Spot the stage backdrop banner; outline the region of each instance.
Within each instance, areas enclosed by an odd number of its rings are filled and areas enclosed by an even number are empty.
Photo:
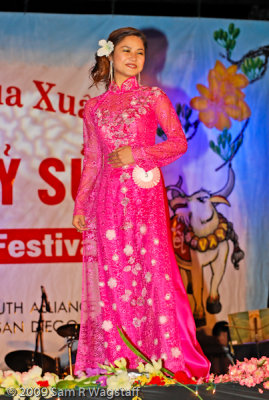
[[[269,84],[268,58],[269,34],[269,23],[261,21],[235,21],[215,19],[89,15],[65,15],[0,13],[0,209],[1,214],[0,231],[0,344],[0,368],[7,368],[4,358],[7,353],[16,350],[33,350],[43,286],[50,304],[50,312],[44,308],[43,337],[45,353],[52,357],[60,357],[62,366],[67,363],[67,348],[59,350],[66,341],[55,332],[59,326],[80,321],[81,269],[81,237],[71,225],[74,200],[81,172],[82,160],[82,110],[87,99],[102,93],[103,87],[89,89],[88,70],[93,63],[99,40],[107,37],[112,30],[124,26],[133,26],[143,30],[148,37],[149,47],[142,83],[159,87],[165,91],[176,108],[188,139],[188,151],[181,159],[163,168],[170,208],[172,236],[179,267],[187,289],[197,325],[210,330],[216,321],[228,318],[228,314],[266,307],[268,291],[268,264],[269,228],[268,224]],[[166,139],[165,133],[159,128],[156,143]]]

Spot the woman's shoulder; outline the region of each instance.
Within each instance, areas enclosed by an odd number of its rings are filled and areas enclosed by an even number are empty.
[[[145,85],[141,86],[140,85],[140,90],[145,93],[154,97],[157,98],[160,96],[166,96],[165,92],[160,88],[156,86],[150,87],[152,86],[148,86]]]
[[[88,112],[94,111],[94,110],[98,104],[105,94],[106,93],[103,93],[94,97],[89,98],[86,102],[84,106],[84,112],[90,113]]]

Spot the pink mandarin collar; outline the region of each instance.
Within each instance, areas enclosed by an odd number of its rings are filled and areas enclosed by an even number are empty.
[[[133,76],[124,81],[120,88],[114,81],[110,83],[109,88],[108,90],[112,92],[119,93],[127,92],[139,88],[139,85],[135,76]]]

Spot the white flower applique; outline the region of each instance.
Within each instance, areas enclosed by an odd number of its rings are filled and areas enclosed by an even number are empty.
[[[112,230],[107,230],[106,233],[106,237],[107,239],[112,240],[116,238],[116,233],[114,229],[110,229]]]
[[[117,285],[117,280],[115,278],[111,277],[108,281],[108,286],[112,289],[116,287]]]
[[[109,331],[113,328],[113,325],[111,321],[109,320],[104,320],[102,325],[102,329],[103,329],[108,332]]]
[[[141,264],[137,263],[133,266],[132,267],[132,273],[137,276],[139,271],[143,270],[142,269]]]
[[[142,224],[140,227],[140,232],[141,234],[145,234],[147,230],[147,228],[146,224]]]
[[[130,299],[130,297],[132,293],[133,292],[127,289],[125,289],[125,294],[121,296],[121,298],[124,302],[128,302]]]
[[[151,282],[152,274],[149,272],[148,271],[145,275],[145,279],[147,283]]]
[[[160,325],[161,324],[165,324],[167,321],[167,317],[163,315],[162,314],[159,318]]]
[[[129,173],[123,172],[120,176],[120,182],[122,183],[126,180],[130,179],[130,177],[131,177]]]
[[[123,250],[126,255],[127,256],[131,256],[133,253],[133,247],[131,245],[127,244],[124,249],[125,250]]]
[[[179,357],[181,354],[181,352],[178,347],[173,347],[171,350],[172,356],[175,358],[179,358]]]
[[[113,262],[114,261],[118,261],[119,260],[119,256],[116,254],[115,253],[112,257]]]
[[[141,264],[137,263],[136,264],[131,266],[129,265],[127,265],[124,269],[125,272],[130,272],[130,271],[135,275],[137,276],[139,271],[143,270],[142,269]]]
[[[148,317],[144,316],[140,319],[136,317],[134,318],[133,319],[133,325],[137,328],[139,328],[143,322],[146,322],[147,318]]]

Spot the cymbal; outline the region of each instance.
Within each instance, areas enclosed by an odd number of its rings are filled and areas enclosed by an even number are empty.
[[[56,330],[59,335],[63,337],[71,337],[75,339],[77,339],[79,338],[80,324],[67,324],[61,326]]]
[[[19,350],[8,353],[5,357],[5,362],[9,368],[15,371],[22,372],[28,371],[32,366],[37,365],[41,367],[43,372],[56,372],[56,360],[49,356],[41,353],[27,350]]]

